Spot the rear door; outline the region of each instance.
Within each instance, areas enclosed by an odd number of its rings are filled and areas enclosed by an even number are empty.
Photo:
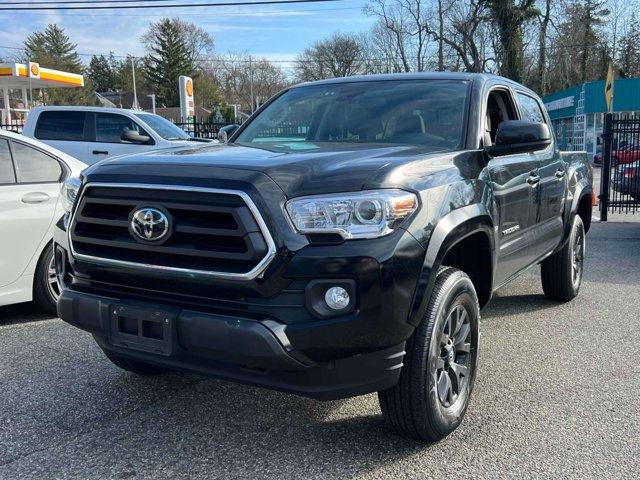
[[[531,253],[529,247],[532,237],[531,213],[533,202],[533,190],[537,181],[537,160],[528,154],[515,154],[491,158],[488,163],[488,170],[499,217],[499,244],[498,263],[496,273],[496,284],[500,284],[514,274],[531,264]],[[487,95],[484,121],[485,127],[483,144],[493,145],[499,124],[504,120],[518,120],[518,113],[513,98],[512,92],[507,86],[494,86]]]
[[[21,142],[0,139],[0,233],[0,287],[13,283],[20,277],[41,245],[52,223],[59,196],[60,183],[66,172],[61,163],[52,156]]]
[[[143,145],[122,140],[121,135],[127,130],[134,131],[152,138],[150,134],[143,129],[136,121],[125,115],[114,113],[102,113],[96,112],[92,123],[94,127],[94,139],[89,148],[92,164],[103,159],[125,154],[140,153],[155,149],[155,143],[152,139],[150,144]]]
[[[548,148],[540,151],[526,154],[536,163],[539,182],[532,188],[533,200],[530,223],[533,227],[533,240],[530,247],[533,256],[539,258],[555,248],[561,240],[563,232],[563,222],[562,218],[566,185],[566,177],[565,166],[554,140]],[[520,119],[549,124],[548,120],[538,99],[524,92],[518,91],[516,96],[521,118]]]
[[[40,112],[38,117],[34,132],[34,137],[39,140],[87,164],[88,156],[87,133],[88,128],[87,119],[87,113],[82,111],[68,110],[47,110]]]

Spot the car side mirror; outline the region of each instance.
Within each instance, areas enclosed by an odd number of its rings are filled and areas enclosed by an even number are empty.
[[[219,129],[218,134],[218,140],[223,143],[227,143],[233,135],[238,129],[239,125],[235,124],[231,124],[223,127]]]
[[[151,141],[151,137],[141,134],[136,131],[132,130],[124,130],[121,135],[121,140],[129,143],[142,144],[140,145],[147,144]]]
[[[529,153],[546,149],[551,144],[552,138],[551,132],[548,125],[544,123],[521,120],[509,120],[504,121],[499,124],[494,145],[485,148],[485,150],[490,157],[522,153]]]

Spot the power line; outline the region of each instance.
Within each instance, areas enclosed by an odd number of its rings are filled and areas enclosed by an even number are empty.
[[[157,5],[106,5],[58,6],[36,7],[0,7],[0,11],[27,11],[68,10],[93,10],[116,9],[138,9],[161,8],[213,7],[238,6],[264,5],[279,4],[293,4],[314,3],[335,2],[343,0],[259,0],[255,1],[237,1],[225,3],[220,2],[212,3],[167,4]]]
[[[309,12],[341,11],[346,10],[361,10],[361,7],[339,7],[335,8],[311,9],[281,10],[275,9],[271,10],[253,11],[226,12],[218,13],[179,13],[180,17],[210,17],[214,18],[225,17],[237,17],[263,15],[266,16],[277,16],[281,14],[305,14]],[[167,16],[167,13],[147,14],[143,14],[127,13],[119,14],[108,12],[104,12],[104,16],[92,14],[74,13],[73,17],[109,18],[116,17],[129,17],[152,18],[163,18]],[[11,15],[32,15],[26,11],[16,11]],[[55,11],[49,14],[44,13],[41,15],[55,15]],[[157,0],[160,1],[168,1],[166,0]]]
[[[49,1],[25,1],[5,2],[4,5],[27,5],[50,4],[93,4],[116,3],[144,3],[157,2],[168,1],[166,0],[53,0]]]

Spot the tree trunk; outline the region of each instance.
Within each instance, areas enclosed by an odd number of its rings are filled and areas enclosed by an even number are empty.
[[[538,72],[539,94],[543,96],[547,93],[546,59],[547,31],[550,20],[551,6],[551,0],[546,0],[544,16],[543,17],[541,23],[539,35],[539,47]]]

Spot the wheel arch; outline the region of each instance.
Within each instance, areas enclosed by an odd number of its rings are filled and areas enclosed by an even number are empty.
[[[410,311],[409,322],[415,326],[419,325],[429,300],[440,266],[450,266],[460,269],[469,275],[476,289],[481,308],[487,304],[491,297],[496,258],[495,249],[496,244],[494,223],[488,210],[484,205],[474,204],[454,210],[443,217],[436,225],[430,238]]]

